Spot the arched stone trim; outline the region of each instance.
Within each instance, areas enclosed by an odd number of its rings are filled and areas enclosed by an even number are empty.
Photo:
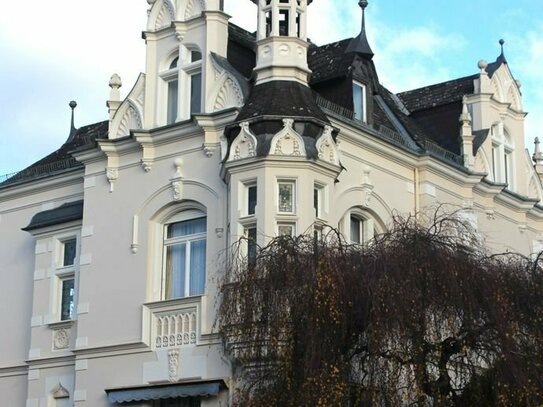
[[[177,12],[176,16],[177,20],[182,21],[186,21],[193,18],[198,17],[202,14],[201,13],[207,9],[205,0],[177,0]]]
[[[491,83],[491,88],[493,92],[494,98],[500,102],[504,102],[504,98],[502,85],[499,77],[500,76],[495,74],[492,78]]]
[[[171,23],[175,20],[175,16],[176,14],[175,9],[170,0],[158,0],[151,9],[148,20],[147,27],[148,31],[157,31],[164,28],[170,27]]]
[[[333,139],[332,134],[333,128],[330,126],[326,126],[323,133],[316,143],[316,147],[318,152],[319,159],[336,165],[340,165],[339,155],[338,150],[336,144]]]
[[[109,135],[109,139],[115,139],[129,135],[131,130],[138,130],[143,128],[143,112],[144,102],[145,80],[145,74],[140,74],[139,78],[131,91],[127,97],[123,102],[117,111],[110,124]]]
[[[219,77],[212,89],[210,93],[211,97],[208,98],[208,111],[216,112],[233,107],[241,107],[244,102],[243,94],[241,88],[236,79],[231,76],[227,72],[223,72]]]
[[[508,93],[507,99],[507,103],[509,103],[513,109],[518,111],[522,111],[521,97],[519,92],[514,82],[513,82],[509,88]]]
[[[256,156],[257,143],[257,139],[250,131],[248,122],[244,122],[240,124],[241,130],[239,134],[233,142],[230,149],[230,153],[228,161],[235,161]]]
[[[489,161],[485,152],[481,149],[480,148],[476,155],[474,162],[474,171],[480,173],[486,173],[487,177],[492,175],[491,167]]]
[[[284,128],[273,137],[269,153],[271,155],[302,157],[307,157],[305,146],[303,139],[293,128],[294,123],[294,119],[283,119]]]

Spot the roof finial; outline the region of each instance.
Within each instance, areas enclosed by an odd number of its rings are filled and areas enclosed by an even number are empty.
[[[365,10],[368,5],[368,0],[359,0],[359,3],[358,3],[362,10],[362,16],[361,33],[357,37],[352,40],[347,49],[345,53],[357,53],[370,59],[374,56],[374,54],[368,42],[366,34],[365,23]]]
[[[501,47],[501,54],[504,55],[504,47],[505,41],[504,39],[501,39],[500,38],[499,43]]]
[[[535,148],[534,153],[532,158],[536,165],[541,165],[543,162],[543,155],[541,151],[540,145],[540,141],[538,137],[536,137],[534,141]]]
[[[71,114],[71,124],[70,133],[68,141],[71,141],[75,135],[75,134],[77,130],[75,127],[74,123],[75,109],[77,106],[77,102],[75,101],[70,101],[69,105],[72,111]]]

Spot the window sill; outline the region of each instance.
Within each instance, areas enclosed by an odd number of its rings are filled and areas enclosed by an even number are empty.
[[[51,329],[67,329],[72,327],[76,321],[74,320],[64,320],[66,321],[61,321],[51,322],[46,325]]]
[[[197,295],[186,297],[180,298],[167,300],[163,300],[155,301],[143,304],[143,305],[151,310],[175,309],[176,308],[183,307],[188,305],[192,305],[196,303],[200,303],[202,298],[206,294]]]

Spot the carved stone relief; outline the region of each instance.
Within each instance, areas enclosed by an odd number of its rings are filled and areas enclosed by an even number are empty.
[[[177,382],[178,378],[179,364],[179,357],[180,353],[179,350],[171,350],[169,351],[168,352],[168,365],[169,381],[172,383]]]
[[[248,122],[242,122],[241,125],[241,129],[240,133],[233,142],[231,146],[231,151],[229,161],[241,160],[242,159],[254,157],[256,156],[257,141],[254,135],[250,131]]]
[[[70,338],[69,330],[67,329],[58,329],[53,331],[53,345],[55,350],[61,350],[69,348]]]
[[[295,156],[295,157],[306,156],[305,147],[303,139],[293,128],[294,123],[294,119],[283,119],[284,129],[277,133],[274,137],[271,143],[270,153],[274,155]]]

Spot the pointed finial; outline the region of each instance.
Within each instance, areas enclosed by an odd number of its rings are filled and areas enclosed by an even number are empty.
[[[469,113],[468,106],[468,99],[466,95],[464,95],[463,98],[463,107],[461,116],[459,121],[463,123],[465,125],[470,125],[472,120],[471,114]]]
[[[368,0],[360,0],[358,3],[362,10],[362,17],[361,32],[357,37],[352,40],[345,52],[348,53],[357,53],[370,59],[373,59],[374,54],[371,48],[367,39],[365,25],[365,10],[368,5]]]
[[[77,130],[75,127],[75,109],[77,106],[77,102],[75,101],[70,101],[69,106],[71,109],[72,110],[71,115],[71,125],[69,139],[67,140],[71,141],[75,135],[75,134]]]
[[[534,148],[534,153],[532,158],[536,165],[540,165],[543,164],[543,155],[540,148],[540,141],[538,137],[536,137],[534,141],[535,149]]]
[[[499,42],[499,43],[501,47],[501,52],[503,55],[504,51],[504,47],[505,41],[504,39],[500,39]]]

